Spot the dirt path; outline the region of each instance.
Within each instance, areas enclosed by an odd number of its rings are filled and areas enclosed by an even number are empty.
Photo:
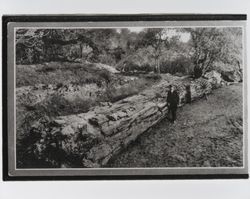
[[[178,109],[177,116],[177,123],[171,124],[166,118],[161,122],[145,133],[135,142],[129,146],[127,150],[123,152],[111,160],[107,167],[196,167],[200,166],[207,167],[221,167],[242,166],[242,141],[243,137],[242,122],[242,84],[236,84],[215,90],[207,99],[202,99]]]

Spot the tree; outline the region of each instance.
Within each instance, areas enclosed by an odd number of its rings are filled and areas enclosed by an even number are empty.
[[[193,54],[192,58],[194,65],[194,77],[197,78],[201,77],[205,73],[209,70],[210,70],[214,62],[222,58],[226,44],[227,44],[227,40],[225,36],[225,32],[223,32],[223,29],[219,28],[187,28],[189,29],[184,29],[189,32],[191,36],[191,41],[193,49]]]
[[[67,56],[63,50],[65,46],[79,46],[79,53],[76,54],[79,56],[74,58],[82,58],[82,51],[84,45],[89,46],[93,51],[95,55],[99,53],[97,46],[99,46],[93,40],[95,37],[92,38],[92,32],[87,29],[18,29],[16,32],[16,38],[17,62],[30,64],[33,63],[37,63],[41,61],[54,61],[60,59],[67,60]]]
[[[172,44],[177,43],[175,42],[179,39],[178,36],[170,37],[168,35],[168,30],[170,29],[156,28],[150,28],[143,31],[139,37],[141,46],[151,48],[152,57],[153,57],[155,64],[155,72],[160,73],[160,61],[162,56],[167,49],[169,49]]]
[[[126,28],[122,28],[121,30],[120,28],[119,41],[119,46],[114,53],[115,53],[115,57],[117,57],[115,67],[122,71],[125,71],[126,65],[125,63],[127,62],[135,55],[139,48],[143,47],[142,46],[140,42],[141,34],[139,33],[132,32],[128,29]],[[117,50],[119,54],[119,59],[117,56]]]
[[[198,78],[211,69],[212,69],[214,63],[216,62],[231,65],[237,65],[240,69],[242,60],[242,29],[237,27],[228,27],[220,28],[189,28],[183,30],[190,33],[191,37],[190,43],[191,43],[193,54],[192,58],[194,65],[194,77]]]
[[[231,27],[229,28],[225,28],[222,30],[225,38],[226,39],[226,43],[222,49],[221,58],[220,58],[223,63],[231,65],[235,65],[240,71],[242,68],[242,50],[243,46],[242,41],[242,28],[240,27]]]
[[[39,57],[43,50],[43,43],[42,38],[48,34],[49,33],[44,30],[38,29],[18,29],[16,32],[16,59],[17,63],[21,62],[28,63],[38,62],[40,61],[40,57]]]

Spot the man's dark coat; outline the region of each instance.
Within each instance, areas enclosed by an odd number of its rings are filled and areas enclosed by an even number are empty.
[[[167,103],[169,103],[169,108],[172,109],[177,109],[177,107],[179,103],[179,96],[177,91],[176,90],[172,92],[170,91],[168,91],[167,99]]]

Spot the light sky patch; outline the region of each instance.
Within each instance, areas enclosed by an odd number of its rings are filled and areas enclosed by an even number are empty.
[[[185,33],[177,32],[175,28],[171,28],[168,32],[169,33],[167,33],[169,37],[172,37],[177,35],[180,36],[180,40],[183,42],[187,42],[190,38],[190,34],[189,33]],[[140,32],[144,29],[146,28],[144,27],[128,27],[128,29],[132,32],[136,32],[136,33]]]

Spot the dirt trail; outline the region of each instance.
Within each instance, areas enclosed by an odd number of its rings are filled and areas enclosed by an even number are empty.
[[[111,160],[107,167],[200,167],[223,167],[242,166],[242,142],[243,138],[242,121],[242,84],[238,83],[215,90],[207,99],[202,99],[191,104],[188,104],[178,109],[177,116],[177,123],[171,124],[167,118],[163,120],[147,132],[143,134],[123,152]]]

